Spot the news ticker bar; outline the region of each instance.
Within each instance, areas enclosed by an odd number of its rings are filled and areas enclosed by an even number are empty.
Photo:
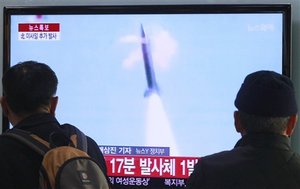
[[[168,178],[172,179],[173,178],[184,179],[188,178],[194,169],[194,165],[198,162],[199,158],[197,157],[183,157],[161,156],[133,156],[111,155],[104,155],[108,171],[108,176],[115,177],[131,177],[154,178]]]
[[[148,188],[153,188],[157,189],[157,188],[161,189],[168,188],[182,188],[186,187],[187,179],[166,178],[157,178],[137,177],[109,177],[110,181],[113,185],[113,189],[132,189],[137,188],[135,189],[145,188],[150,189]]]

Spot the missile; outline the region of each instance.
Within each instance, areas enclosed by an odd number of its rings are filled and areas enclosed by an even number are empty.
[[[157,84],[153,66],[152,61],[152,59],[149,45],[149,41],[145,34],[143,26],[141,24],[141,44],[143,57],[145,70],[146,77],[147,83],[147,88],[144,94],[144,97],[147,97],[154,93],[159,94],[159,89]]]

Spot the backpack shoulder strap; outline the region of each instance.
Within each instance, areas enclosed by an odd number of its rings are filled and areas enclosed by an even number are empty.
[[[82,150],[87,153],[88,149],[87,141],[87,137],[81,130],[74,126],[70,124],[66,123],[64,124],[62,124],[61,127],[65,130],[72,141],[72,136],[76,135],[77,137],[75,141],[77,142],[77,146],[76,147],[81,150]],[[109,178],[105,172],[102,170],[104,170],[101,164],[97,163],[98,167],[99,166],[105,177],[109,187],[109,189],[112,189],[112,185]]]
[[[74,144],[74,141],[72,140],[72,136],[75,135],[77,136],[76,141],[75,139],[76,143],[77,144],[75,144],[77,148],[84,151],[85,152],[87,152],[88,151],[87,138],[85,134],[76,127],[70,124],[67,124],[67,123],[60,126],[67,132],[68,136],[70,136],[70,137]]]
[[[43,156],[49,149],[49,144],[45,141],[37,136],[30,133],[26,131],[19,129],[14,128],[9,130],[2,134],[5,136],[10,137],[26,145],[35,151],[39,154]]]

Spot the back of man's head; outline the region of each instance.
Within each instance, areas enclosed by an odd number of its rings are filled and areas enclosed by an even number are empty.
[[[292,81],[286,76],[277,73],[272,71],[258,71],[248,75],[245,79],[236,97],[235,101],[235,105],[239,111],[240,119],[242,126],[247,133],[254,132],[274,133],[281,134],[286,130],[287,124],[289,119],[291,115],[296,115],[298,111],[294,88]]]
[[[3,89],[4,96],[6,97],[8,105],[15,114],[31,113],[37,111],[40,107],[48,106],[50,102],[50,98],[56,93],[58,82],[56,75],[50,67],[45,64],[33,61],[26,61],[17,64],[9,69],[4,75],[2,79]]]
[[[272,71],[258,71],[248,75],[245,79],[239,91],[236,96],[235,105],[240,111],[253,115],[272,117],[284,117],[296,114],[298,110],[296,100],[294,88],[292,81],[287,77]]]

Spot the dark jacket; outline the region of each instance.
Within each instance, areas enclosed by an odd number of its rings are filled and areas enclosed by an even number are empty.
[[[300,189],[300,157],[291,150],[289,138],[284,136],[273,134],[248,134],[240,139],[232,151],[226,151],[200,158],[193,172],[187,182],[187,188],[190,189],[242,189]]]
[[[38,171],[41,163],[42,157],[34,151],[27,146],[9,137],[1,135],[0,138],[0,189],[36,189],[38,185]],[[17,124],[14,128],[22,129],[30,132],[42,138],[47,141],[50,134],[54,131],[60,130],[60,126],[58,122],[54,117],[49,114],[39,114],[34,116],[29,117]],[[106,174],[106,167],[104,157],[95,141],[88,137],[87,136],[88,150],[88,154],[96,160],[105,169],[103,170]]]

